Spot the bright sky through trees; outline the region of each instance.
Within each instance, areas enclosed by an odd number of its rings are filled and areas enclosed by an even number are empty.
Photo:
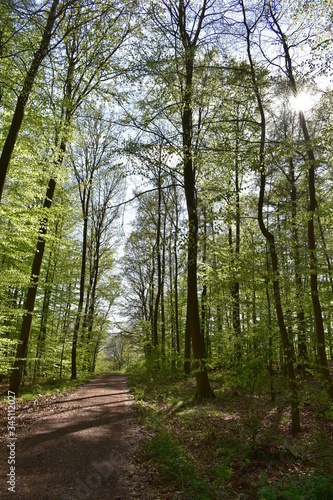
[[[311,110],[315,105],[318,101],[320,97],[318,94],[316,95],[309,92],[303,91],[302,91],[295,97],[291,97],[290,101],[292,108],[296,110],[297,111],[301,111],[305,112]]]

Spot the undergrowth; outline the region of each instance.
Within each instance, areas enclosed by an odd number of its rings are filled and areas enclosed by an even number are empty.
[[[169,487],[171,498],[184,499],[194,499],[303,500],[333,500],[332,463],[333,451],[330,441],[332,423],[329,419],[330,413],[308,403],[301,409],[302,433],[292,438],[290,431],[290,411],[285,393],[285,381],[275,380],[276,398],[272,403],[267,378],[261,373],[259,363],[253,362],[253,375],[250,366],[244,374],[239,370],[230,371],[227,375],[218,371],[211,373],[210,378],[216,397],[213,401],[198,402],[194,400],[195,388],[195,377],[185,377],[179,374],[149,369],[143,365],[138,365],[129,372],[130,387],[135,397],[139,417],[150,433],[150,439],[143,451],[144,458],[158,470],[161,484]]]
[[[74,389],[74,388],[87,382],[97,375],[85,375],[83,376],[79,376],[76,380],[66,379],[58,379],[54,378],[48,379],[42,379],[35,383],[27,381],[20,387],[20,394],[16,397],[16,401],[25,402],[36,399],[37,396],[46,397],[55,394],[59,395],[68,390]],[[7,389],[2,391],[0,399],[3,401],[7,400]]]

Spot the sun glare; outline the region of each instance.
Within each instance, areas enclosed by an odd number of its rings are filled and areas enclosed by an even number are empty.
[[[304,111],[302,112],[309,111],[314,105],[316,100],[314,96],[307,92],[301,92],[295,97],[291,97],[290,101],[292,108],[296,110],[297,111]]]

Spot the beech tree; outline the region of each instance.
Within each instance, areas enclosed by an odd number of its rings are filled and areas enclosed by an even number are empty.
[[[81,37],[83,31],[87,33],[90,17],[96,15],[96,12],[89,13],[85,24],[78,24],[74,30],[75,19],[82,14],[81,10],[74,7],[68,21],[68,30],[71,34],[71,39],[66,41],[65,46],[68,64],[64,101],[63,100],[60,133],[60,138],[56,136],[56,148],[59,147],[58,157],[55,161],[54,175],[50,178],[44,205],[44,209],[50,209],[56,185],[56,176],[58,167],[62,164],[69,139],[70,128],[73,115],[87,97],[101,83],[101,72],[107,72],[110,77],[115,70],[108,67],[108,62],[114,55],[127,37],[129,30],[129,20],[131,12],[126,10],[128,6],[116,7],[107,5],[106,8],[102,7],[103,19],[106,27],[115,26],[115,33],[108,51],[104,52],[105,37],[101,35],[101,23],[98,28],[99,36],[93,40],[91,34],[83,41]],[[26,357],[37,290],[37,286],[45,247],[45,236],[47,229],[47,216],[42,222],[32,269],[32,284],[29,288],[25,305],[26,313],[23,320],[20,342],[18,347],[15,365],[11,378],[11,389],[16,393],[19,389],[24,361]],[[74,329],[72,358],[73,372],[73,378],[76,378],[76,353],[77,329]],[[92,70],[90,66],[92,58],[96,58],[98,50],[103,51],[103,55]],[[120,17],[124,12],[129,16],[127,23],[118,25]],[[85,57],[85,64],[79,65],[79,56]],[[99,6],[97,5],[97,14]]]
[[[41,268],[45,247],[45,237],[47,230],[48,218],[45,214],[41,222],[38,239],[31,272],[30,284],[24,305],[25,312],[23,318],[20,338],[19,343],[17,348],[16,359],[11,377],[10,390],[18,394],[21,381],[23,369],[27,354],[32,322],[33,314],[37,292],[37,289]],[[71,109],[70,104],[72,96],[73,56],[73,52],[69,60],[64,100],[66,108],[64,123],[64,133],[61,139],[59,148],[58,155],[55,161],[55,171],[62,164],[65,153],[71,118]],[[50,209],[55,190],[56,182],[55,177],[50,178],[43,207],[44,212]]]
[[[333,383],[329,371],[327,360],[325,342],[325,332],[321,304],[318,287],[318,267],[317,248],[314,225],[315,213],[317,206],[315,175],[315,170],[316,160],[304,112],[300,108],[299,113],[300,125],[304,139],[306,152],[309,164],[308,171],[309,209],[308,210],[309,214],[308,221],[308,245],[310,257],[310,273],[311,295],[315,320],[317,339],[317,347],[321,376],[325,384],[330,398],[333,399]],[[271,24],[271,28],[276,35],[283,48],[283,53],[285,61],[285,73],[294,96],[297,97],[298,90],[287,38],[280,25],[279,14],[275,5],[269,4]]]
[[[63,13],[66,8],[66,3],[59,8],[60,0],[53,0],[52,4],[48,13],[43,34],[38,48],[33,55],[33,59],[25,77],[22,88],[18,96],[13,118],[5,141],[2,150],[0,158],[0,202],[1,200],[4,186],[8,168],[15,145],[22,123],[26,105],[34,83],[34,81],[40,66],[47,53],[52,35],[54,32],[54,26],[56,21]]]
[[[195,87],[196,69],[195,65],[201,45],[200,37],[208,24],[208,13],[212,10],[214,2],[205,1],[200,5],[190,6],[188,2],[179,1],[178,3],[163,1],[161,7],[154,2],[148,3],[147,8],[147,15],[151,18],[154,28],[167,34],[168,42],[175,52],[174,60],[170,59],[170,69],[176,78],[177,92],[177,99],[180,104],[176,106],[172,104],[173,112],[180,118],[181,132],[181,148],[178,150],[181,156],[183,165],[183,178],[188,217],[187,293],[187,314],[185,339],[192,338],[192,348],[196,366],[197,398],[211,397],[212,393],[207,374],[205,344],[201,335],[197,275],[198,237],[199,224],[198,219],[198,203],[196,191],[196,186],[198,147],[198,141],[195,137],[197,133],[194,110],[196,105]],[[171,89],[175,82],[168,81],[163,84]],[[200,120],[197,128],[200,130]],[[190,366],[185,365],[187,371]],[[187,351],[184,356],[189,356]]]
[[[275,305],[282,343],[287,367],[291,393],[291,403],[292,433],[297,434],[300,430],[299,402],[294,367],[295,355],[292,341],[290,340],[286,326],[282,307],[278,259],[274,236],[270,230],[266,227],[263,216],[263,209],[266,175],[266,161],[265,157],[266,135],[266,117],[255,68],[252,57],[251,44],[251,34],[258,21],[256,18],[250,26],[243,0],[241,4],[244,24],[246,30],[247,52],[251,71],[253,86],[260,115],[260,128],[261,132],[260,137],[259,162],[260,180],[260,191],[258,205],[258,220],[261,231],[268,243],[271,259],[273,273],[273,285]]]

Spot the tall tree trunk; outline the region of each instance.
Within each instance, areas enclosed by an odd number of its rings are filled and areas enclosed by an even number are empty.
[[[305,117],[303,111],[300,109],[299,114],[300,125],[302,132],[309,162],[308,175],[308,188],[309,196],[308,219],[308,247],[310,254],[310,284],[311,296],[315,320],[317,343],[317,350],[319,365],[319,370],[326,390],[331,400],[333,400],[333,383],[331,378],[327,361],[325,341],[325,335],[324,326],[318,287],[318,272],[314,219],[317,206],[315,183],[315,159],[314,152],[312,147]],[[292,62],[289,49],[288,41],[280,26],[274,11],[273,6],[269,3],[270,12],[272,23],[271,25],[272,29],[277,35],[283,48],[284,54],[286,73],[292,90],[295,96],[297,96],[297,87],[293,71]]]
[[[269,287],[269,270],[268,253],[268,249],[266,244],[266,262],[267,276],[265,280],[265,283],[267,303],[268,311],[267,309],[268,317],[268,327],[269,331],[268,344],[268,370],[270,378],[270,385],[271,401],[274,402],[276,397],[275,393],[274,384],[273,358],[273,348],[272,325],[272,318],[271,303]]]
[[[175,230],[174,237],[173,249],[174,261],[174,277],[173,284],[174,288],[175,308],[175,326],[176,342],[176,346],[177,354],[181,353],[180,352],[180,339],[179,322],[178,299],[178,257],[177,246],[178,242],[179,222],[178,201],[176,185],[173,179],[173,188],[175,200],[175,209],[174,226]],[[172,283],[170,286],[172,287]]]
[[[40,360],[42,357],[45,346],[46,333],[47,329],[47,324],[49,313],[51,294],[51,288],[50,283],[52,285],[55,271],[55,264],[51,271],[51,263],[53,255],[52,250],[49,255],[49,259],[48,266],[46,274],[45,283],[45,287],[43,303],[41,315],[41,319],[39,335],[38,334],[36,353],[34,366],[33,383],[35,383],[36,379],[39,374],[39,368]],[[57,234],[57,228],[56,231]]]
[[[161,233],[161,202],[162,198],[161,185],[161,171],[159,167],[158,186],[158,213],[156,233],[156,241],[155,246],[157,254],[157,290],[156,294],[154,311],[153,334],[153,345],[155,348],[158,344],[158,324],[159,310],[161,294],[162,273],[161,266],[161,251],[160,247]]]
[[[166,225],[166,215],[164,218],[163,231],[162,254],[161,277],[161,352],[163,357],[165,357],[166,349],[166,335],[165,314],[164,291],[165,286],[165,273],[166,261],[165,257]]]
[[[203,286],[201,296],[201,335],[204,340],[206,352],[207,354],[207,346],[205,341],[206,333],[207,311],[207,278],[206,273],[207,251],[207,212],[205,207],[203,210],[203,230],[204,228],[203,235],[203,247],[202,262],[204,267],[203,276]]]
[[[291,192],[290,190],[292,209],[292,225],[291,225],[293,237],[294,247],[295,275],[296,295],[296,302],[298,325],[298,351],[300,364],[304,367],[308,362],[308,356],[306,344],[305,319],[303,304],[303,298],[301,269],[300,249],[297,225],[297,190],[296,185],[294,163],[290,157],[289,162],[289,177],[291,185]]]
[[[88,353],[87,361],[87,365],[89,369],[94,366],[94,362],[90,359],[91,348],[90,344],[92,340],[92,336],[94,321],[95,312],[96,296],[99,275],[100,257],[101,234],[102,226],[106,209],[104,208],[104,214],[102,218],[101,226],[96,229],[96,238],[94,256],[92,268],[92,275],[90,279],[91,285],[91,297],[87,317],[87,330],[88,328],[87,337],[87,355]]]
[[[24,305],[25,312],[23,318],[19,343],[17,349],[16,358],[10,380],[10,390],[18,394],[21,382],[24,365],[27,355],[33,315],[34,307],[37,293],[37,289],[45,246],[45,237],[47,230],[48,218],[44,217],[40,227],[36,250],[33,262],[30,280],[30,284]],[[55,179],[50,179],[43,208],[50,209],[56,184]]]
[[[241,335],[240,305],[240,285],[238,277],[239,258],[240,250],[240,197],[239,174],[239,119],[237,111],[236,130],[235,157],[235,231],[235,250],[234,255],[237,272],[237,278],[233,285],[232,292],[233,314],[233,326],[236,339],[236,358],[239,362],[242,358]]]
[[[170,323],[171,345],[171,366],[174,371],[176,368],[176,350],[175,327],[175,315],[174,306],[173,277],[172,254],[172,241],[170,237],[169,244],[169,277],[170,289],[169,293],[170,301]]]
[[[311,296],[315,320],[317,343],[317,352],[320,364],[319,368],[321,376],[323,380],[325,388],[331,400],[333,401],[333,384],[329,370],[326,353],[325,337],[324,326],[318,287],[318,270],[317,263],[316,244],[314,226],[314,217],[317,204],[315,189],[315,170],[314,172],[315,159],[313,151],[310,145],[310,140],[304,115],[301,111],[300,114],[300,121],[307,149],[310,166],[308,172],[309,194],[309,206],[308,229],[308,246],[310,253],[310,276]]]
[[[299,401],[295,374],[294,369],[294,352],[293,345],[288,336],[283,314],[279,280],[279,269],[274,236],[266,227],[263,218],[263,208],[266,176],[265,173],[265,157],[266,125],[265,114],[260,93],[251,52],[251,30],[247,24],[246,13],[243,0],[240,0],[243,13],[244,25],[246,29],[247,37],[247,51],[250,67],[253,86],[261,118],[261,133],[259,155],[260,183],[260,191],[258,203],[258,220],[260,229],[268,244],[270,253],[273,276],[273,287],[275,306],[284,355],[287,369],[291,394],[290,398],[291,408],[291,419],[292,433],[296,435],[300,430]]]
[[[239,363],[242,357],[242,352],[240,335],[241,331],[240,312],[240,288],[238,278],[232,283],[231,289],[232,309],[232,326],[235,339],[235,354],[236,362]],[[230,220],[229,227],[229,245],[231,253],[232,267],[234,270],[237,261],[238,263],[239,255],[239,223],[236,219],[236,241],[235,248],[233,248],[234,243],[233,242],[232,223]],[[237,211],[237,204],[236,209]],[[238,195],[239,198],[239,192]]]
[[[152,250],[151,262],[151,266],[152,266],[150,279],[149,296],[149,305],[150,327],[150,337],[147,351],[147,355],[151,354],[152,348],[154,345],[154,311],[155,289],[154,281],[155,273],[155,244]]]
[[[81,268],[79,292],[79,300],[76,318],[74,326],[72,342],[71,371],[71,379],[74,380],[77,378],[77,344],[78,336],[82,319],[82,314],[84,302],[86,275],[87,254],[88,244],[88,228],[89,214],[90,200],[92,192],[92,185],[94,173],[94,169],[90,169],[89,176],[87,173],[86,178],[81,178],[79,173],[75,170],[75,174],[78,181],[80,193],[83,222],[82,242],[81,261]],[[83,188],[81,192],[81,186],[83,183]]]
[[[181,353],[180,352],[180,337],[179,324],[179,320],[178,287],[178,264],[177,241],[177,230],[175,235],[174,250],[174,285],[175,307],[175,324],[176,342],[176,346],[177,354]],[[178,223],[178,218],[177,221]],[[189,355],[190,357],[190,352]]]
[[[184,171],[184,182],[185,194],[188,216],[188,222],[187,279],[187,299],[186,336],[191,335],[193,353],[195,361],[197,390],[196,395],[198,399],[213,397],[213,393],[209,382],[206,364],[206,356],[204,340],[201,335],[197,283],[198,226],[198,206],[196,192],[196,174],[193,162],[193,146],[192,142],[193,128],[192,112],[193,106],[192,90],[194,63],[196,47],[197,42],[206,10],[207,2],[203,0],[197,28],[192,40],[186,26],[186,8],[183,0],[179,0],[179,16],[178,20],[181,40],[183,44],[185,69],[181,116],[182,122],[183,159]]]
[[[86,268],[87,241],[88,223],[88,213],[84,213],[83,236],[81,258],[81,270],[80,281],[79,300],[77,312],[76,319],[73,332],[72,347],[71,366],[71,379],[74,380],[77,378],[77,344],[78,334],[80,327],[82,316],[82,312],[84,299]]]
[[[68,332],[69,330],[71,305],[72,287],[70,282],[69,288],[69,292],[68,301],[66,305],[63,321],[62,338],[62,347],[60,361],[59,376],[60,380],[62,378],[63,366],[63,362],[64,356],[67,337]]]
[[[33,86],[34,81],[40,66],[47,53],[49,46],[53,28],[57,15],[57,11],[59,0],[53,0],[39,47],[35,53],[29,69],[25,78],[22,89],[17,99],[17,103],[11,124],[5,141],[0,159],[0,202],[1,200],[5,181],[9,165],[16,142],[22,123],[27,102]]]

